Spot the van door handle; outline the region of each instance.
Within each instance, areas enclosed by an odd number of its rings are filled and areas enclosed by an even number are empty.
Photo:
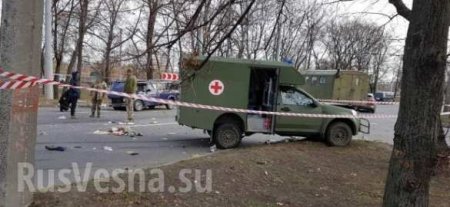
[[[289,107],[284,107],[280,109],[282,110],[280,111],[287,112],[291,111]]]

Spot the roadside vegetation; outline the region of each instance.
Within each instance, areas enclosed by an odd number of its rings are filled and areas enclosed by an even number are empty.
[[[67,193],[41,193],[35,194],[34,207],[45,206],[378,206],[382,204],[385,181],[392,146],[380,143],[360,141],[353,142],[351,146],[343,148],[330,147],[318,142],[299,141],[297,142],[236,149],[224,151],[207,156],[185,161],[162,167],[165,175],[165,183],[177,186],[184,186],[178,179],[178,172],[182,169],[212,169],[212,191],[208,193],[126,193],[96,193],[91,182],[86,193],[82,193],[74,191]],[[446,168],[441,169],[431,181],[430,206],[445,207],[450,205],[450,169],[447,164]]]

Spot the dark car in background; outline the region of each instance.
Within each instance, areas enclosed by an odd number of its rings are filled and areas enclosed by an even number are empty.
[[[178,100],[179,95],[178,86],[177,82],[170,81],[166,81],[150,80],[148,81],[138,81],[137,87],[138,85],[137,93],[140,95],[144,95],[148,97],[170,100]],[[125,98],[120,96],[110,94],[108,97],[111,101],[111,105],[114,110],[122,110],[126,107]],[[145,109],[152,109],[158,106],[163,104],[152,102],[140,100],[134,100],[134,107],[135,111],[141,111]],[[124,91],[125,81],[117,81],[112,83],[111,87],[111,91],[122,92]],[[165,105],[167,109],[173,108],[169,105]]]
[[[380,92],[376,92],[374,95],[375,100],[381,102],[393,102],[394,100],[394,93],[392,92],[378,91]]]

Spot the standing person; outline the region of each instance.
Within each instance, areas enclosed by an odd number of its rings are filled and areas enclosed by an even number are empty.
[[[75,112],[77,105],[78,100],[80,97],[80,89],[75,88],[71,87],[68,91],[68,101],[70,105],[71,114],[71,118],[73,119],[77,118],[75,116]],[[71,86],[78,86],[79,84],[79,75],[77,71],[72,73],[72,77],[70,83]]]
[[[92,105],[91,112],[91,116],[89,117],[94,118],[95,116],[95,114],[97,114],[97,118],[100,118],[101,108],[102,103],[106,95],[105,93],[101,93],[97,91],[91,91],[91,93],[90,94],[92,99],[91,100]],[[107,85],[101,78],[97,78],[94,85],[93,84],[93,88],[100,90],[105,90],[107,89]]]
[[[60,112],[65,112],[69,110],[70,106],[70,104],[68,98],[68,88],[66,87],[65,86],[62,90],[62,94],[59,100],[60,110]],[[60,83],[67,84],[70,82],[66,81],[64,81]]]
[[[127,77],[125,82],[124,91],[126,93],[130,95],[134,95],[137,91],[137,79],[135,75],[133,73],[132,69],[128,69],[127,72]],[[134,120],[133,115],[134,106],[134,102],[133,98],[127,98],[126,101],[126,108],[128,117],[127,117],[130,122]]]

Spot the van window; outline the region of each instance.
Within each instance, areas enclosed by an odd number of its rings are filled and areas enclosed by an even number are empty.
[[[312,76],[311,81],[311,85],[313,85],[317,84],[317,82],[318,78],[316,76]]]
[[[301,92],[296,89],[292,87],[282,87],[280,88],[281,94],[281,103],[284,105],[289,105],[304,106],[308,106],[314,103],[314,101],[310,98]]]
[[[321,78],[320,76],[319,83],[322,84],[326,84],[326,78],[322,76]]]

